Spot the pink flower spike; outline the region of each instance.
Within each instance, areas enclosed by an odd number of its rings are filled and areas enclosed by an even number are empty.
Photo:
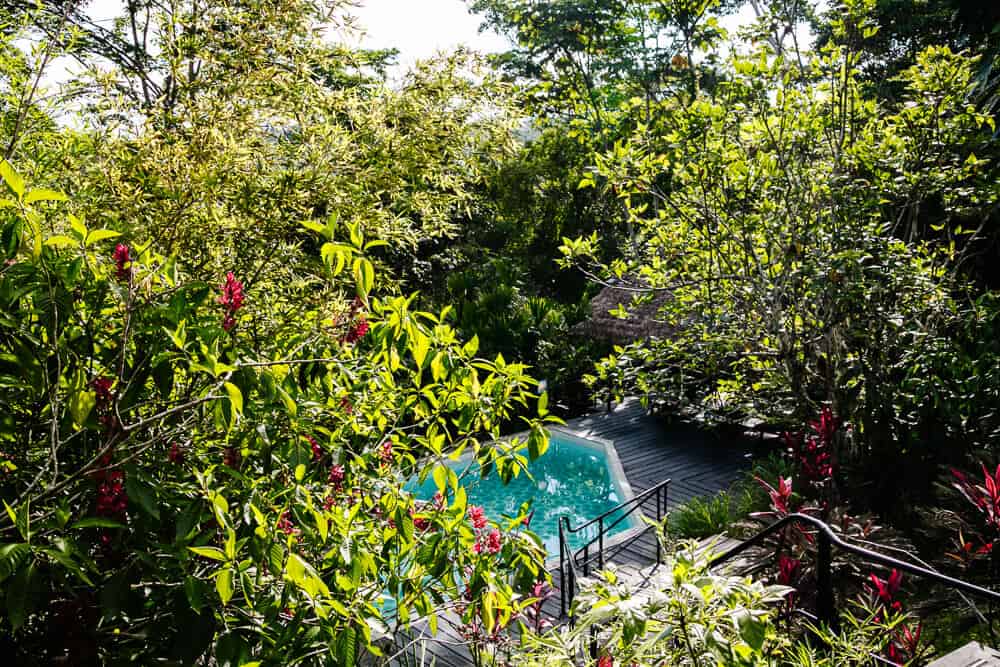
[[[468,515],[475,529],[479,530],[483,529],[488,525],[488,521],[485,515],[484,509],[480,506],[473,505],[468,508]]]
[[[116,277],[120,280],[126,279],[130,275],[130,270],[126,265],[131,262],[130,251],[127,245],[118,243],[114,251],[113,256],[116,266]]]

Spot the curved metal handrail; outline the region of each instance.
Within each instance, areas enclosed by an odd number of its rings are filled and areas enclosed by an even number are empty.
[[[795,513],[781,519],[740,544],[711,559],[709,565],[711,567],[726,561],[751,547],[761,543],[768,537],[793,523],[805,523],[810,525],[829,540],[831,545],[847,552],[877,563],[921,577],[933,580],[953,588],[1000,603],[1000,592],[978,586],[974,584],[861,547],[849,543],[840,538],[826,522],[808,515]]]
[[[827,523],[815,517],[799,513],[794,513],[782,518],[741,543],[710,559],[708,567],[714,567],[731,559],[750,548],[762,544],[764,540],[792,524],[807,524],[817,531],[817,617],[835,629],[838,623],[833,592],[832,575],[832,547],[862,558],[919,577],[937,582],[953,589],[986,599],[994,603],[1000,603],[1000,591],[991,590],[929,569],[846,542],[837,535]]]

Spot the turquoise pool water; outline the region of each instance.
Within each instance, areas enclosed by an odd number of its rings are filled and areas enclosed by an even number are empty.
[[[516,516],[522,503],[531,500],[534,513],[529,528],[543,539],[549,557],[559,557],[558,522],[560,516],[568,516],[573,526],[589,521],[627,500],[621,481],[616,478],[602,444],[581,439],[552,430],[549,450],[540,458],[529,465],[530,479],[523,474],[505,486],[494,473],[481,480],[476,471],[469,472],[463,480],[470,504],[481,505],[490,519],[500,519],[502,515]],[[570,545],[575,548],[597,536],[596,526],[570,536]],[[437,489],[433,481],[429,478],[423,485],[414,485],[413,492],[421,499],[431,499]],[[606,533],[606,538],[638,525],[638,517],[634,514]],[[468,467],[468,463],[456,462],[450,466],[460,473]],[[608,524],[620,515],[616,514],[607,519]]]

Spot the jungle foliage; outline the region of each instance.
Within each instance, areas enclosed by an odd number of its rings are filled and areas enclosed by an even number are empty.
[[[883,630],[911,625],[862,608],[841,634],[814,627],[829,649],[794,641],[779,612],[789,588],[716,575],[681,548],[655,596],[638,600],[609,573],[584,592],[577,631],[545,631],[539,609],[547,591],[544,552],[523,506],[511,517],[487,517],[469,502],[451,465],[463,453],[501,477],[526,474],[547,448],[546,424],[588,407],[592,394],[639,395],[657,410],[719,421],[758,419],[781,429],[836,414],[841,428],[829,443],[831,507],[912,519],[911,504],[942,500],[949,526],[931,539],[948,543],[957,571],[995,579],[1000,418],[1000,359],[997,17],[979,3],[845,0],[827,8],[786,0],[749,0],[755,20],[737,29],[726,28],[745,4],[732,0],[469,0],[486,26],[510,37],[512,49],[489,59],[461,50],[420,63],[393,81],[394,52],[347,48],[351,0],[129,1],[114,21],[95,22],[80,2],[0,0],[0,624],[0,650],[24,663],[353,664],[402,658],[411,621],[454,622],[484,663],[576,664],[593,625],[607,628],[610,650],[593,658],[695,664],[699,653],[728,664],[849,664],[906,644]],[[597,289],[612,284],[636,295],[618,314],[654,295],[669,294],[657,316],[673,334],[609,350],[575,333]],[[689,509],[688,531],[713,530],[764,497],[757,488],[742,504],[722,498]],[[413,476],[434,479],[440,497],[417,501],[405,486]],[[652,629],[687,638],[687,644],[632,641]]]

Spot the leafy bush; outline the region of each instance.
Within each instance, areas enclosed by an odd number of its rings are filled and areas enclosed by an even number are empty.
[[[352,226],[326,279],[357,296],[298,311],[298,329],[276,338],[259,338],[246,311],[259,294],[231,272],[210,284],[191,278],[149,244],[126,245],[114,231],[90,228],[65,210],[60,193],[30,188],[6,161],[0,167],[8,196],[0,201],[0,235],[4,262],[0,268],[0,379],[3,521],[0,525],[0,591],[6,605],[0,629],[6,651],[16,662],[73,660],[77,664],[138,661],[352,665],[363,653],[372,655],[417,617],[434,618],[448,600],[470,597],[461,614],[464,622],[503,625],[520,610],[522,595],[545,576],[540,541],[522,529],[520,517],[498,523],[474,511],[444,457],[456,450],[471,450],[484,467],[508,479],[547,448],[544,402],[538,403],[540,417],[526,418],[527,438],[494,442],[503,424],[536,400],[523,365],[478,358],[475,342],[463,343],[441,317],[411,309],[412,298],[377,298],[363,233]],[[402,487],[412,475],[433,476],[441,496],[421,504]],[[67,235],[47,235],[66,219]]]

